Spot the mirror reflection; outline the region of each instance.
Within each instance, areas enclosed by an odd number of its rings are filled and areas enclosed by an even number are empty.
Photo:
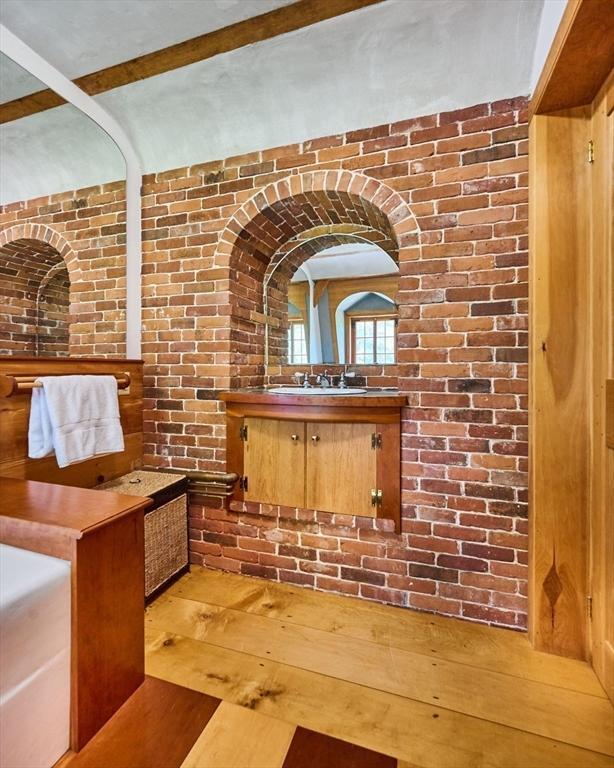
[[[292,365],[324,363],[367,365],[386,365],[396,363],[396,340],[398,313],[396,298],[398,287],[398,266],[386,251],[370,242],[351,242],[326,248],[312,255],[296,269],[287,285],[287,296],[283,297],[287,314],[276,323],[274,312],[269,312],[269,362]],[[269,284],[267,302],[268,309],[275,306],[275,290]]]
[[[86,231],[86,201],[70,191],[97,186],[101,182],[96,169],[104,166],[110,182],[125,176],[124,162],[115,144],[100,127],[74,106],[64,104],[57,108],[3,123],[0,127],[0,204],[19,207],[28,212],[27,220],[37,215],[37,222],[61,233],[66,229],[73,233],[82,217]],[[64,256],[48,241],[31,237],[19,237],[0,246],[0,355],[68,356],[70,351],[71,329],[80,319],[74,308],[75,285],[71,281]],[[4,103],[46,89],[45,85],[4,54],[0,53],[0,102]]]

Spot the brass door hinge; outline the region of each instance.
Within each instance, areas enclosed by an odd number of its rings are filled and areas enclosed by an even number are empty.
[[[248,490],[248,477],[246,476],[241,476],[239,482],[239,486],[241,490],[246,491]]]
[[[588,163],[590,164],[594,163],[594,142],[591,138],[588,143]]]
[[[371,505],[374,507],[381,507],[383,502],[383,493],[381,489],[371,489]]]
[[[373,449],[382,448],[382,433],[371,433],[371,448]]]
[[[242,441],[247,441],[248,437],[248,427],[246,426],[241,426],[239,430],[239,436]]]
[[[593,600],[592,596],[587,596],[587,610],[589,619],[592,619],[593,615]]]

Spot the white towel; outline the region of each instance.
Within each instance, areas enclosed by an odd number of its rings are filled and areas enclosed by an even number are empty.
[[[33,387],[29,426],[29,458],[41,458],[55,453],[60,468],[97,456],[124,451],[123,431],[120,425],[117,381],[114,376],[87,375],[40,377],[37,381],[42,387]]]

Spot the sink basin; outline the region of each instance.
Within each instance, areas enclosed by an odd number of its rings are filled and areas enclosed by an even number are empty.
[[[343,389],[330,387],[326,388],[315,387],[307,388],[288,386],[281,386],[269,389],[268,392],[275,394],[285,394],[310,396],[315,395],[342,396],[364,394],[368,390],[359,388],[349,388]]]

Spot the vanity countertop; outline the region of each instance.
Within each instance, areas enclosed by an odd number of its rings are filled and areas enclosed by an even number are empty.
[[[296,387],[296,394],[282,394],[271,391],[272,388],[249,388],[232,390],[220,393],[220,400],[225,402],[242,403],[257,403],[284,406],[322,406],[329,407],[333,406],[346,407],[395,407],[399,408],[407,405],[407,396],[395,390],[378,389],[368,390],[359,394],[352,394],[351,387],[341,393],[335,388],[334,394],[312,394],[300,387]]]

